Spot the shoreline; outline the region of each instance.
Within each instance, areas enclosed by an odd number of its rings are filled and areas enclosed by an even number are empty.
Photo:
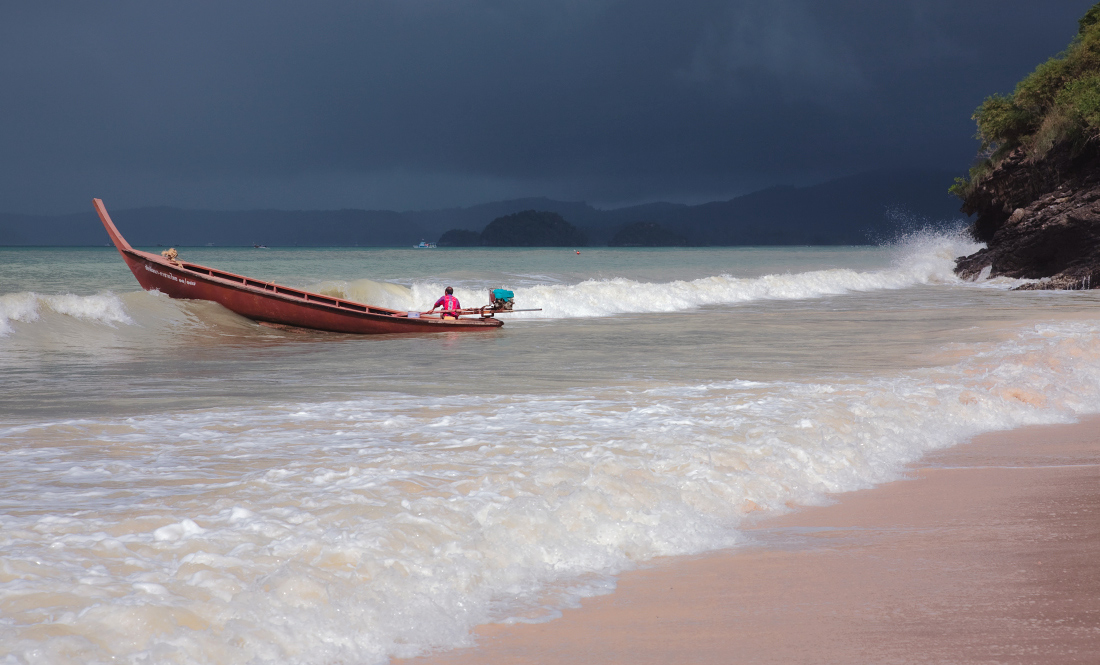
[[[910,467],[905,479],[834,497],[837,502],[759,521],[743,530],[749,541],[739,548],[697,556],[662,560],[621,576],[613,594],[584,599],[580,608],[564,610],[561,618],[542,624],[488,624],[476,628],[477,646],[390,662],[420,665],[461,665],[479,663],[859,663],[1100,663],[1100,416],[1090,416],[1075,424],[1038,426],[983,434],[967,443],[932,453]]]

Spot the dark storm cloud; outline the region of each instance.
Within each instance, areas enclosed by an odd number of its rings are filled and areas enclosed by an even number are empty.
[[[766,0],[734,2],[384,0],[306,3],[268,2],[31,3],[3,9],[0,26],[0,209],[27,212],[81,209],[91,195],[109,196],[116,206],[162,203],[211,207],[420,207],[535,194],[603,201],[719,198],[775,182],[805,182],[873,168],[917,165],[964,169],[974,151],[969,113],[990,92],[1007,92],[1022,75],[1066,44],[1090,2],[912,0],[899,2]]]

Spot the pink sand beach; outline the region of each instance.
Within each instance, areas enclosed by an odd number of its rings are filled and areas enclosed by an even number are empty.
[[[907,479],[839,496],[831,506],[802,508],[782,517],[763,520],[746,531],[753,544],[697,558],[670,559],[622,576],[615,593],[589,600],[550,623],[481,626],[477,646],[406,662],[427,665],[530,663],[1100,663],[1100,417],[1075,424],[1034,427],[983,435],[964,445],[928,456],[912,469]]]

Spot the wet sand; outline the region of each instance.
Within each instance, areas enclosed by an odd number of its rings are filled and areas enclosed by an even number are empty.
[[[837,503],[760,522],[746,532],[752,541],[742,548],[691,559],[671,559],[623,576],[614,594],[590,599],[558,620],[536,625],[488,625],[478,629],[478,646],[405,662],[420,665],[530,663],[1100,663],[1100,417],[1072,425],[1035,427],[984,435],[967,444],[929,456],[913,468],[908,479],[836,497]]]

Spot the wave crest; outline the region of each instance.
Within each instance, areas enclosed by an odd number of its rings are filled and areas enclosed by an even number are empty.
[[[541,308],[543,312],[520,314],[515,317],[546,318],[576,318],[610,316],[618,314],[686,311],[712,305],[728,305],[764,300],[787,300],[810,299],[855,292],[898,289],[925,284],[952,284],[961,282],[953,273],[956,257],[972,253],[983,247],[962,233],[918,232],[906,236],[893,245],[895,259],[889,268],[873,271],[861,271],[844,268],[744,277],[722,274],[691,280],[651,283],[620,277],[587,280],[572,284],[542,284],[513,287],[518,308]],[[442,294],[445,284],[435,280],[414,282],[411,286],[362,279],[347,282],[329,281],[313,287],[318,292],[359,302],[400,310],[426,309]],[[455,284],[455,294],[465,306],[474,306],[487,303],[487,285]]]
[[[32,292],[23,292],[0,295],[0,335],[8,335],[13,329],[12,322],[33,323],[40,320],[43,310],[87,321],[110,324],[120,323],[132,324],[121,299],[113,293],[107,292],[89,296],[78,296],[73,294],[43,295]]]
[[[570,285],[543,285],[516,289],[516,298],[521,307],[540,307],[544,310],[536,316],[547,318],[593,317],[627,313],[648,313],[683,311],[711,305],[734,304],[764,300],[790,300],[809,299],[855,292],[898,289],[925,284],[949,284],[962,282],[954,274],[955,257],[972,253],[982,247],[962,234],[916,233],[895,245],[896,258],[890,268],[873,271],[859,271],[842,268],[741,278],[725,274],[687,281],[680,280],[666,283],[645,283],[623,278],[592,280]]]

